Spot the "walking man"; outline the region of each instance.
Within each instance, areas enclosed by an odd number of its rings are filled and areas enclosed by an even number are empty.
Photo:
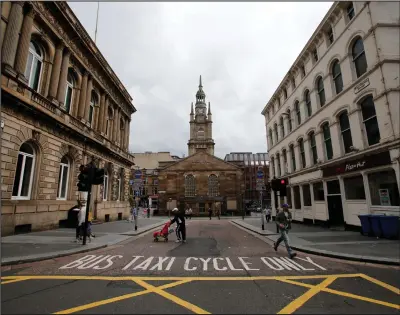
[[[280,236],[276,242],[274,244],[274,250],[277,251],[279,245],[282,241],[285,243],[286,249],[290,258],[292,259],[298,254],[294,252],[293,252],[290,246],[288,237],[287,232],[291,220],[291,216],[289,210],[288,212],[288,207],[287,203],[282,205],[282,210],[277,213],[276,218],[277,227],[278,227],[280,232]],[[290,217],[290,222],[289,219],[289,215]]]
[[[209,218],[211,221],[212,216],[212,212],[211,208],[208,209],[209,214]]]

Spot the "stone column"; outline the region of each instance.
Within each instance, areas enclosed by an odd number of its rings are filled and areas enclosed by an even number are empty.
[[[305,138],[304,141],[304,148],[306,164],[306,168],[307,168],[313,165],[311,154],[310,140],[307,138]]]
[[[54,60],[52,68],[51,80],[50,82],[49,97],[54,100],[57,96],[58,85],[60,77],[61,63],[63,54],[64,44],[60,40],[56,48]]]
[[[106,122],[108,118],[108,98],[107,94],[105,94],[104,101],[104,105],[102,119],[102,127],[101,131],[104,135],[106,134],[106,130],[107,126]]]
[[[91,77],[89,77],[87,87],[86,94],[85,107],[84,118],[86,122],[89,122],[89,109],[91,100],[93,85],[93,81]]]
[[[287,169],[288,173],[292,173],[293,171],[291,156],[290,151],[290,147],[288,147],[286,153],[287,165]]]
[[[9,15],[7,27],[5,31],[1,55],[2,55],[2,64],[4,64],[4,69],[9,71],[11,74],[16,75],[16,73],[13,69],[17,51],[19,32],[21,28],[23,19],[23,9],[24,3],[23,1],[19,2],[16,1],[12,3]]]
[[[117,109],[117,117],[116,126],[117,124],[116,131],[117,129],[116,136],[116,143],[120,145],[121,143],[121,127],[120,123],[121,111],[119,107]]]
[[[27,83],[28,79],[29,78],[25,78],[25,73],[28,56],[29,51],[29,47],[31,39],[32,29],[34,17],[36,13],[30,5],[27,8],[26,14],[24,17],[20,37],[16,56],[15,65],[15,69],[18,75],[21,79]]]
[[[315,133],[315,136],[316,145],[318,160],[322,161],[321,162],[325,160],[324,147],[323,135],[321,130],[320,130]]]
[[[82,80],[80,96],[78,112],[78,117],[79,119],[83,119],[84,116],[86,96],[88,79],[88,72],[85,72]]]
[[[67,47],[65,50],[64,48],[64,52],[62,60],[61,69],[58,87],[57,98],[60,104],[64,104],[65,101],[66,85],[68,75],[69,61],[70,56],[71,52]]]
[[[105,93],[102,93],[100,100],[100,106],[98,110],[98,115],[96,125],[96,131],[102,133],[104,127],[103,126],[103,121],[105,102]]]
[[[338,158],[342,156],[342,148],[340,140],[341,135],[340,134],[340,130],[339,123],[336,121],[330,125],[330,131],[332,147],[333,155],[333,159]]]
[[[116,108],[114,109],[114,113],[113,130],[113,137],[109,139],[113,139],[111,140],[115,142],[117,141],[117,128],[118,122],[117,124],[118,116],[118,108]]]
[[[125,149],[128,150],[129,148],[129,144],[130,128],[130,122],[128,119],[126,122],[126,128]]]

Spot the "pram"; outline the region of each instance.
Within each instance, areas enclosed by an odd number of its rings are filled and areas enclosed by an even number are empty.
[[[174,232],[174,230],[172,227],[170,230],[170,226],[171,224],[169,220],[163,227],[161,231],[155,232],[153,233],[154,241],[154,242],[158,242],[159,240],[159,238],[163,238],[165,242],[168,242],[168,235]]]

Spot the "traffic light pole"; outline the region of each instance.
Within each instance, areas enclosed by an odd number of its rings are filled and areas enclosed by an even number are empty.
[[[93,164],[91,164],[89,172],[89,185],[87,198],[86,205],[85,221],[84,226],[83,241],[82,245],[86,245],[87,234],[88,228],[88,223],[90,207],[91,196],[92,184],[94,176],[95,168]]]

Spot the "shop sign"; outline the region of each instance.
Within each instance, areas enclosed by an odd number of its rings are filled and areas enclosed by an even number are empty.
[[[323,177],[327,177],[359,171],[375,167],[386,165],[391,163],[390,155],[388,151],[372,155],[367,155],[360,158],[348,160],[334,166],[327,167],[322,169],[323,173]]]
[[[388,189],[379,189],[380,203],[383,206],[391,206],[390,200],[389,191]]]

